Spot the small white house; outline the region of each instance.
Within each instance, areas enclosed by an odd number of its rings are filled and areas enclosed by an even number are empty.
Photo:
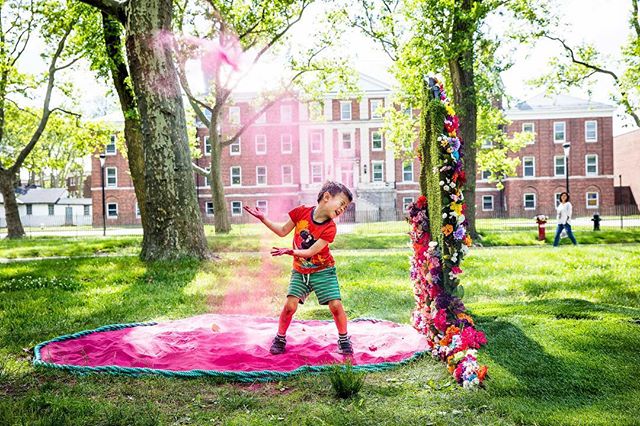
[[[44,226],[67,226],[92,225],[92,205],[90,198],[69,198],[66,188],[25,188],[23,192],[16,194],[20,216],[23,226],[29,227]],[[0,193],[0,227],[6,227],[5,211],[3,198]]]

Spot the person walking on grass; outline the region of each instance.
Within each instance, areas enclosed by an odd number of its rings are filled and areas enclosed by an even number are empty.
[[[558,246],[563,229],[574,245],[578,245],[572,231],[570,223],[572,216],[572,205],[570,202],[570,195],[566,192],[562,192],[560,195],[560,202],[557,208],[557,227],[553,245],[554,247]]]
[[[271,256],[289,255],[293,256],[293,266],[285,304],[279,318],[278,330],[269,351],[274,355],[285,353],[286,333],[299,303],[303,303],[311,292],[315,292],[319,303],[329,307],[338,330],[338,353],[348,356],[354,352],[347,331],[347,317],[342,304],[340,291],[336,273],[335,262],[328,245],[334,241],[337,229],[334,220],[344,212],[353,198],[351,191],[340,183],[327,181],[318,193],[316,206],[299,206],[288,212],[289,220],[283,225],[277,224],[266,218],[264,213],[258,209],[245,206],[244,209],[259,220],[278,236],[283,237],[295,229],[293,240],[293,248],[272,248]]]

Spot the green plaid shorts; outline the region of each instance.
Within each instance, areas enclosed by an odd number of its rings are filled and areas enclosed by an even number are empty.
[[[297,271],[293,270],[292,271],[287,295],[298,297],[302,305],[311,292],[315,292],[319,303],[326,306],[331,300],[340,300],[341,296],[335,267],[329,267],[317,272],[309,274],[302,274]]]

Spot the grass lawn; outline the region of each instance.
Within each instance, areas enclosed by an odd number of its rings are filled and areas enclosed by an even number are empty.
[[[555,249],[544,247],[494,248],[472,251],[464,265],[465,302],[490,342],[480,353],[480,361],[490,367],[486,390],[467,391],[455,385],[442,364],[427,358],[388,372],[368,374],[362,392],[350,400],[337,400],[333,395],[327,377],[307,375],[277,383],[241,385],[206,379],[182,379],[79,376],[32,367],[25,349],[57,336],[108,324],[180,318],[225,309],[228,295],[247,304],[234,306],[237,312],[277,315],[288,279],[289,259],[227,254],[218,263],[185,261],[146,266],[133,257],[63,259],[0,265],[0,424],[44,425],[263,424],[425,425],[430,424],[572,424],[638,424],[640,392],[637,371],[640,329],[640,245],[585,245]],[[336,254],[345,304],[350,317],[376,317],[407,323],[413,304],[406,251],[368,253],[353,250]],[[330,313],[311,300],[300,309],[297,317],[330,319]]]

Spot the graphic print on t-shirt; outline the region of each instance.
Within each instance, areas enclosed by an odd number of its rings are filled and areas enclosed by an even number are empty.
[[[293,244],[294,249],[307,249],[312,247],[320,238],[330,243],[334,240],[336,232],[336,224],[330,219],[322,223],[314,222],[313,217],[314,207],[299,206],[288,213],[295,225]],[[316,254],[310,258],[306,258],[294,256],[293,268],[297,271],[304,274],[311,273],[333,266],[335,263],[327,245]]]

